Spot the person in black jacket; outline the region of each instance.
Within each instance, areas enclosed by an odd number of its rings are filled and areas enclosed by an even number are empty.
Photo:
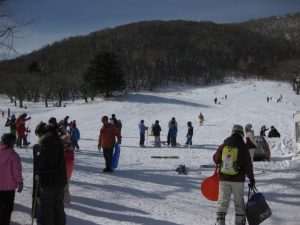
[[[159,124],[159,122],[160,121],[156,120],[154,125],[152,127],[152,131],[154,138],[154,147],[160,147],[161,145],[160,140],[160,136],[161,128]]]
[[[271,138],[276,137],[280,137],[280,134],[274,126],[269,127],[271,128],[270,132],[268,133],[268,137]]]
[[[41,209],[41,225],[66,225],[66,216],[64,210],[64,205],[63,201],[64,195],[64,188],[67,183],[66,168],[64,156],[64,149],[57,131],[57,124],[56,119],[52,117],[48,122],[47,129],[40,133],[37,126],[36,132],[39,137],[38,141],[40,149],[40,153],[37,157],[36,162],[36,172],[38,175],[40,191]]]

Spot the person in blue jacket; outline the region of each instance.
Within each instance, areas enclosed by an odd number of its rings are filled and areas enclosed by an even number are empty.
[[[176,139],[178,130],[177,127],[177,123],[174,121],[172,121],[170,126],[169,128],[169,132],[171,145],[172,147],[176,147]]]
[[[80,132],[78,128],[77,129],[76,121],[73,121],[72,124],[72,126],[70,130],[71,139],[72,145],[74,149],[79,150],[80,148],[78,144],[78,142],[80,139]]]
[[[144,142],[145,144],[145,131],[148,130],[148,127],[144,125],[144,120],[141,120],[139,124],[140,140],[139,144],[141,148],[142,147],[145,147]]]

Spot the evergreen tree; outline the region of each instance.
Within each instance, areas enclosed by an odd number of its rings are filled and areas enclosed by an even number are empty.
[[[88,69],[84,77],[85,82],[88,84],[91,89],[91,91],[95,91],[99,93],[105,93],[105,97],[111,96],[112,92],[125,89],[124,73],[122,72],[121,65],[119,58],[114,52],[108,51],[100,51],[91,62],[91,64]]]

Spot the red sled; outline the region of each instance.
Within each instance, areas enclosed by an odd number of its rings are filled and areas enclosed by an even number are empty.
[[[219,190],[219,179],[218,168],[217,166],[214,173],[212,176],[208,177],[205,179],[203,181],[200,185],[200,190],[204,197],[211,201],[216,201],[218,200]]]

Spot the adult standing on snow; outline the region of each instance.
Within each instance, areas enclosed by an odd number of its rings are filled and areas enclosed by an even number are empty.
[[[176,141],[178,129],[177,128],[177,124],[175,120],[172,120],[169,128],[168,135],[169,133],[170,142],[172,147],[176,147],[177,143]]]
[[[177,122],[175,118],[176,117],[172,117],[172,118],[168,123],[168,132],[167,139],[167,143],[169,146],[171,142],[170,137],[170,127],[174,125],[174,127],[175,125],[177,130]]]
[[[72,125],[70,129],[71,142],[72,142],[73,149],[77,149],[79,152],[80,146],[79,148],[78,142],[80,139],[80,132],[78,128],[77,127],[76,122],[74,119],[72,122]]]
[[[28,132],[28,130],[25,126],[25,122],[31,119],[31,117],[28,117],[27,119],[27,115],[26,113],[22,113],[16,120],[16,124],[17,138],[17,143],[16,143],[18,147],[22,147],[22,141],[23,143],[23,147],[24,145],[26,146],[30,144],[30,143],[27,142],[27,137],[26,132]]]
[[[187,124],[188,128],[188,131],[186,136],[187,140],[185,144],[188,145],[192,145],[193,130],[193,127],[191,122],[190,120]]]
[[[225,225],[225,218],[229,205],[232,192],[234,196],[235,214],[235,225],[246,225],[244,197],[244,184],[246,175],[250,181],[249,187],[253,187],[255,183],[252,164],[249,152],[243,139],[244,135],[243,127],[239,125],[234,125],[232,131],[232,135],[226,139],[222,145],[220,145],[213,157],[214,162],[219,166],[220,181],[219,182],[219,192],[217,213],[217,225]]]
[[[159,122],[160,121],[156,120],[154,125],[152,127],[152,131],[154,138],[154,147],[159,147],[161,146],[160,137],[161,128],[159,124]]]
[[[266,136],[265,132],[269,129],[265,127],[267,126],[263,125],[262,126],[260,132],[260,136],[262,137],[266,137]]]
[[[64,210],[64,205],[63,201],[64,197],[64,189],[67,183],[66,165],[64,155],[64,147],[61,141],[61,139],[57,131],[58,129],[56,118],[53,117],[49,119],[48,125],[43,132],[37,132],[40,129],[36,128],[36,132],[39,138],[38,142],[40,146],[40,153],[37,157],[37,172],[39,176],[41,207],[41,225],[66,225],[66,216]]]
[[[113,172],[112,167],[112,163],[113,151],[116,141],[116,137],[119,144],[121,143],[121,139],[120,130],[108,121],[108,117],[107,116],[103,116],[101,120],[103,124],[102,129],[101,127],[99,137],[98,144],[98,148],[100,151],[102,147],[105,160],[106,167],[103,170],[103,172]]]
[[[145,147],[144,142],[145,144],[145,131],[148,130],[148,127],[144,125],[144,120],[141,120],[139,126],[140,137],[140,141],[139,143],[140,147]]]
[[[18,189],[18,192],[22,192],[23,188],[22,169],[21,161],[20,157],[13,148],[16,140],[16,136],[10,133],[5,134],[1,137],[0,152],[0,225],[10,225],[11,214],[13,210],[15,195],[15,190]]]
[[[250,158],[251,156],[251,160],[253,163],[254,153],[255,149],[256,151],[257,144],[254,137],[254,130],[252,130],[252,126],[251,124],[247,124],[245,127],[246,139],[246,144],[248,151],[249,149]]]

